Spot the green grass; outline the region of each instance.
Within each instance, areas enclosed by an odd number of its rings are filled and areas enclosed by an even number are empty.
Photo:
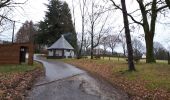
[[[135,72],[128,72],[127,69],[127,64],[123,63],[124,62],[115,63],[115,65],[113,65],[113,73],[121,73],[119,72],[124,73],[121,75],[129,80],[136,80],[140,79],[146,81],[146,85],[145,87],[149,89],[155,89],[160,88],[165,89],[169,91],[170,91],[170,65],[168,65],[166,61],[159,61],[158,59],[157,63],[153,64],[147,64],[143,62],[142,62],[135,64],[136,68],[137,71]],[[105,63],[108,63],[108,61],[105,61]]]
[[[145,61],[145,59],[142,59],[139,63],[135,64],[137,71],[135,72],[128,72],[127,69],[127,60],[126,62],[125,58],[121,58],[120,57],[119,62],[117,58],[111,58],[111,60],[105,57],[105,59],[96,60],[92,60],[93,61],[97,64],[103,65],[103,68],[106,64],[112,66],[112,69],[113,75],[117,75],[117,74],[121,76],[122,77],[126,78],[126,79],[131,81],[136,80],[138,80],[142,82],[145,81],[145,87],[152,90],[152,89],[156,89],[159,88],[168,90],[170,93],[170,65],[167,64],[167,61],[159,60],[157,60],[157,63],[150,64],[146,64]],[[79,60],[75,59],[63,59],[60,61],[71,62],[75,62]],[[88,61],[90,63],[91,60],[90,59],[85,60]]]
[[[36,62],[35,61],[33,66],[26,65],[28,64],[14,65],[0,65],[0,73],[7,73],[20,72],[25,72],[33,70],[38,66],[40,66],[40,64]]]

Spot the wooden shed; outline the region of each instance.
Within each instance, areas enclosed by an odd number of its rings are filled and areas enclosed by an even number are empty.
[[[33,59],[34,47],[32,43],[16,43],[12,44],[13,43],[9,44],[0,44],[0,64],[21,64],[22,62],[26,62],[26,54],[28,54],[28,64],[31,65],[33,64]]]

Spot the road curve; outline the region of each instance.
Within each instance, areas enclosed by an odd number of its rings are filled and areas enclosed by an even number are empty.
[[[37,82],[33,87],[33,89],[29,92],[27,98],[26,96],[26,100],[128,100],[128,98],[127,94],[115,88],[108,83],[100,79],[100,80],[97,79],[92,77],[89,75],[84,71],[77,68],[73,66],[62,62],[54,61],[49,61],[40,57],[36,56],[35,59],[37,61],[41,62],[45,68],[45,77],[44,77]]]

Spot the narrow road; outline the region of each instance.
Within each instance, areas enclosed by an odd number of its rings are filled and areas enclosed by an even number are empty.
[[[54,61],[48,61],[45,59],[39,57],[35,57],[35,60],[42,62],[45,68],[45,77],[44,77],[37,82],[34,86],[32,90],[31,90],[26,98],[26,100],[126,100],[128,99],[127,95],[123,92],[115,88],[106,82],[101,80],[96,79],[90,76],[84,71],[77,68],[73,66],[62,62]]]

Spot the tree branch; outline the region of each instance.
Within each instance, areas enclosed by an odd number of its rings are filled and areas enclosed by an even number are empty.
[[[129,14],[128,12],[127,14],[132,20],[133,21],[138,24],[143,26],[143,23],[139,22],[140,21],[135,20],[135,18],[131,15],[132,13]],[[121,10],[122,12],[122,8],[118,5],[112,0],[110,0],[116,8],[117,9]]]

